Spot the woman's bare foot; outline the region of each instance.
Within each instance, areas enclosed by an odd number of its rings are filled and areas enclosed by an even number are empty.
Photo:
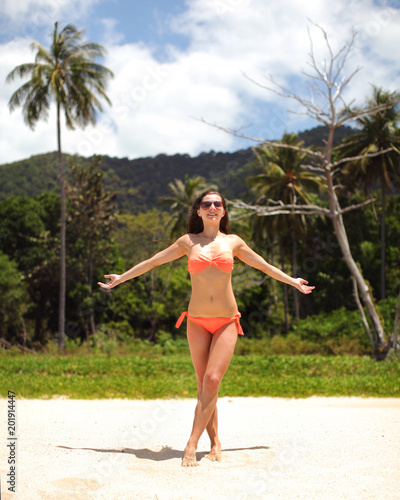
[[[222,456],[221,455],[221,445],[219,444],[215,444],[217,445],[212,446],[210,453],[205,456],[207,458],[212,461],[221,461]]]
[[[181,463],[181,466],[186,467],[190,467],[199,466],[199,464],[196,459],[196,448],[192,448],[188,446],[187,445],[184,452],[184,456]]]

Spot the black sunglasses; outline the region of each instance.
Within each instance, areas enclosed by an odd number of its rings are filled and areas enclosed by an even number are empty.
[[[220,201],[203,201],[200,205],[201,208],[204,209],[209,209],[213,204],[215,208],[219,209],[223,207],[223,203]]]

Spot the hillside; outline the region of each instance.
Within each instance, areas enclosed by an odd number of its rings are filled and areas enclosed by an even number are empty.
[[[178,154],[171,156],[161,154],[155,157],[132,159],[101,156],[101,167],[104,172],[105,189],[118,192],[117,202],[121,209],[128,212],[137,213],[155,206],[159,197],[169,194],[168,184],[176,179],[184,179],[185,175],[193,176],[199,175],[210,181],[214,181],[227,198],[240,198],[246,193],[246,178],[257,173],[257,168],[250,164],[254,157],[252,148],[231,153],[207,152],[194,157],[184,154]],[[46,191],[58,191],[58,169],[56,153],[47,153],[9,164],[0,165],[0,175],[2,180],[0,188],[0,201],[12,195],[34,196]],[[306,144],[322,146],[327,134],[325,127],[318,127],[298,135]],[[67,174],[71,160],[82,165],[89,163],[93,158],[65,155],[64,158]],[[337,132],[337,140],[351,133],[352,129],[347,127]]]

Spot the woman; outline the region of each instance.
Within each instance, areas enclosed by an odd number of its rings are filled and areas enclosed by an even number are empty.
[[[197,466],[196,455],[197,444],[205,428],[211,440],[211,451],[206,457],[213,461],[219,461],[221,457],[221,445],[218,435],[217,401],[219,388],[223,377],[230,363],[235,347],[238,334],[243,334],[239,320],[240,316],[232,289],[231,278],[234,257],[278,280],[293,286],[303,293],[311,293],[314,288],[301,278],[294,279],[275,267],[269,264],[249,247],[240,237],[229,233],[229,221],[225,199],[217,191],[206,191],[195,200],[192,207],[188,224],[188,233],[182,236],[169,247],[150,258],[136,265],[122,275],[113,274],[104,276],[110,280],[107,284],[99,283],[102,288],[108,289],[140,275],[155,267],[177,259],[185,255],[189,257],[188,268],[191,276],[192,294],[187,311],[183,312],[176,325],[178,328],[187,315],[187,336],[197,381],[198,391],[198,398],[191,435],[185,449],[181,466]]]

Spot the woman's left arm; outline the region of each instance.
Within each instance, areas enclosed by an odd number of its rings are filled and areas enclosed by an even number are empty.
[[[301,278],[294,278],[288,275],[278,268],[267,263],[264,258],[251,249],[241,238],[237,237],[237,239],[234,251],[235,256],[236,256],[245,263],[261,271],[275,279],[290,285],[296,288],[304,294],[310,294],[315,287],[313,286],[308,286],[308,282]]]

